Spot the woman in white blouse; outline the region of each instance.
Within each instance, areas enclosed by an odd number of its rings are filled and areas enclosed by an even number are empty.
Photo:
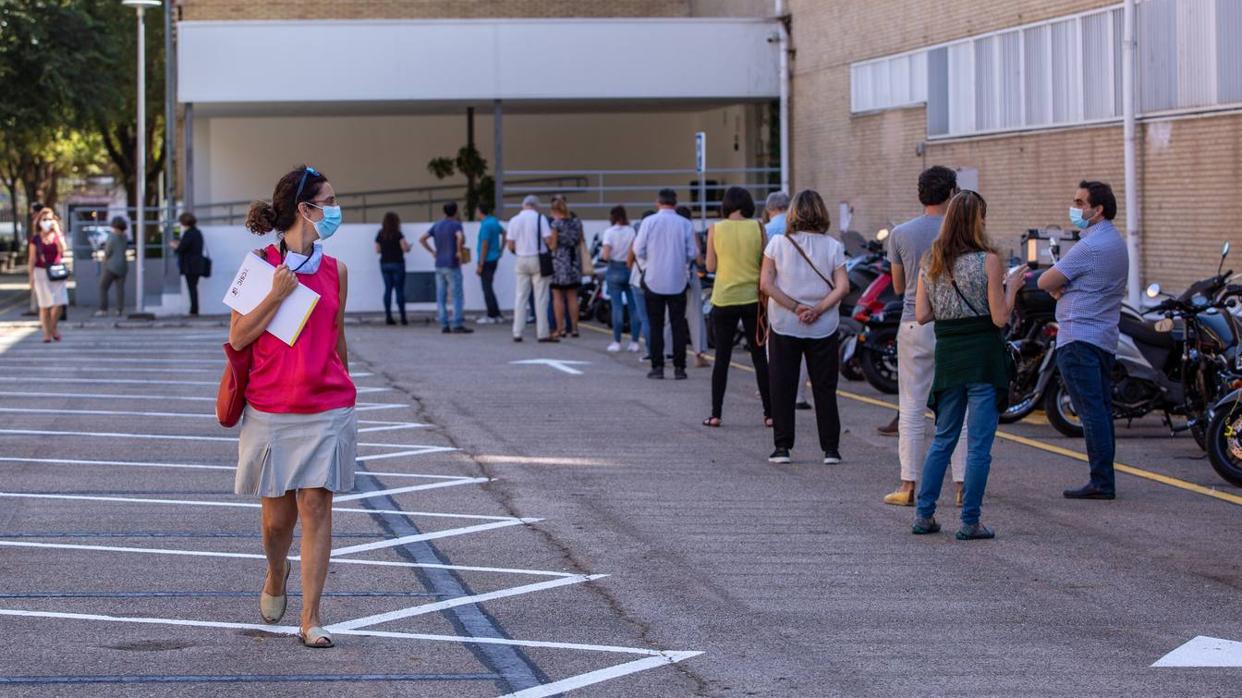
[[[843,244],[829,234],[830,219],[822,197],[814,190],[803,190],[794,197],[787,215],[787,234],[773,237],[765,249],[760,281],[762,291],[768,296],[769,336],[768,343],[770,383],[775,449],[769,458],[772,463],[789,463],[795,435],[795,403],[801,366],[805,358],[812,387],[820,445],[825,465],[841,462],[839,450],[840,424],[836,395],[839,365],[837,333],[839,314],[838,305],[850,289]]]

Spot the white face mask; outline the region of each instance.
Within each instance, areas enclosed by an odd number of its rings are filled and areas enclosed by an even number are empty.
[[[40,221],[40,225],[41,229],[45,232],[49,232],[53,229],[54,221],[50,219],[45,219]]]

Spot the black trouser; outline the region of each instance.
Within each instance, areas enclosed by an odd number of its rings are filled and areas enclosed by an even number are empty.
[[[197,287],[200,276],[199,274],[185,274],[190,303],[189,315],[199,315],[198,291]]]
[[[684,370],[686,366],[686,347],[688,343],[688,326],[685,321],[686,305],[686,298],[684,289],[678,293],[667,295],[655,293],[648,288],[644,288],[645,301],[652,327],[650,352],[653,369],[662,369],[665,363],[663,329],[667,314],[672,330],[672,348],[673,364],[675,368]]]
[[[792,449],[795,441],[795,404],[801,365],[805,356],[814,401],[820,446],[823,451],[835,451],[839,448],[840,424],[836,396],[839,363],[838,342],[836,335],[823,338],[807,339],[782,335],[772,331],[770,335],[768,346],[774,428],[774,443],[776,448]]]
[[[763,405],[764,417],[771,417],[768,358],[764,349],[755,342],[758,307],[756,302],[744,305],[724,306],[712,306],[711,315],[715,339],[716,359],[712,376],[712,417],[721,418],[722,404],[726,390],[734,339],[738,322],[742,323],[749,344],[751,357]]]
[[[498,261],[485,261],[482,265],[481,283],[487,310],[487,317],[495,319],[502,317],[495,292],[493,283],[498,264]]]
[[[106,268],[102,270],[100,278],[100,304],[99,309],[106,312],[108,309],[108,296],[109,286],[113,286],[116,299],[116,307],[117,311],[122,311],[124,307],[124,299],[126,276],[125,274],[115,274]]]

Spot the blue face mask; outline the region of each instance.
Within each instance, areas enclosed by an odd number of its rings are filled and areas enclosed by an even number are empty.
[[[1080,229],[1085,229],[1089,227],[1090,223],[1088,219],[1084,218],[1083,213],[1083,209],[1075,207],[1071,207],[1069,210],[1069,221],[1075,226]]]
[[[332,236],[337,230],[341,224],[342,220],[342,212],[340,206],[335,205],[331,206],[318,206],[309,202],[305,202],[309,205],[320,209],[323,213],[323,218],[319,221],[313,221],[312,223],[321,240],[325,240]]]

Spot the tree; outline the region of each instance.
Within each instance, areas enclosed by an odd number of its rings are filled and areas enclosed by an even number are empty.
[[[483,201],[489,202],[494,199],[495,185],[494,178],[487,174],[488,164],[475,147],[474,140],[474,108],[467,108],[467,144],[459,149],[455,157],[438,157],[431,160],[427,166],[428,170],[439,179],[445,179],[459,173],[466,178],[465,213],[468,220],[473,220],[479,203]]]
[[[136,208],[135,187],[137,173],[136,152],[138,135],[136,131],[137,112],[136,77],[137,37],[134,11],[116,1],[95,0],[81,3],[86,6],[99,23],[115,49],[108,62],[99,64],[97,78],[110,84],[108,99],[91,112],[91,122],[125,190],[129,208]],[[146,47],[146,133],[142,135],[146,142],[146,208],[157,206],[160,194],[157,184],[167,156],[164,150],[164,91],[165,67],[163,43],[164,31],[160,13],[151,10],[146,16],[145,31]]]

